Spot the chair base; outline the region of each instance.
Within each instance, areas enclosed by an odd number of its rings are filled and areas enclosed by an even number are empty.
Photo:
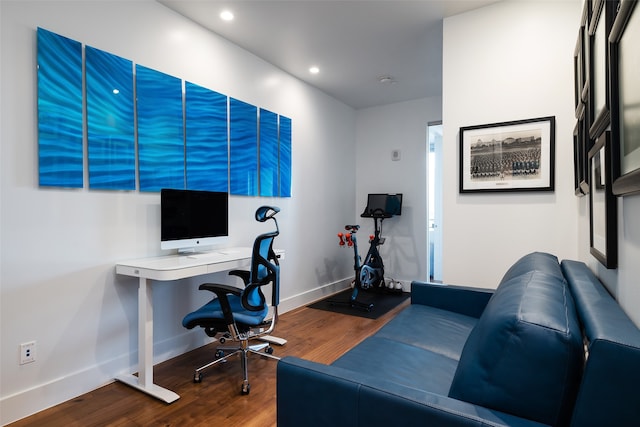
[[[273,349],[268,342],[249,345],[248,340],[241,340],[237,346],[218,346],[215,353],[216,359],[213,361],[195,370],[193,379],[194,383],[200,383],[202,380],[203,371],[211,367],[220,363],[226,363],[231,356],[240,355],[241,365],[243,373],[243,379],[240,392],[244,395],[250,394],[250,386],[248,376],[248,356],[252,353],[275,360],[280,360],[280,358],[272,355]]]

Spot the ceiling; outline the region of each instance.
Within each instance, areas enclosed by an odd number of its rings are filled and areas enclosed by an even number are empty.
[[[226,39],[348,105],[357,109],[433,96],[442,96],[442,18],[482,7],[501,0],[279,0],[158,0],[159,2]],[[224,10],[231,10],[235,17],[232,21],[223,21],[219,15]],[[309,72],[311,65],[320,69],[316,75]]]

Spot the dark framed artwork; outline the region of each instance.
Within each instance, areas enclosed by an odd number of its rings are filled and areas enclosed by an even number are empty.
[[[640,66],[640,51],[636,45],[640,37],[640,14],[636,5],[637,1],[622,0],[609,38],[611,53],[610,59],[611,75],[611,101],[612,105],[611,126],[614,153],[619,157],[619,169],[614,171],[613,193],[620,196],[640,193],[640,80],[638,76],[638,70]]]
[[[588,64],[590,64],[589,53],[590,47],[589,24],[592,13],[592,0],[584,0],[583,14],[581,20],[581,27],[585,28],[580,32],[582,36],[582,42],[584,69],[584,80],[582,90],[582,100],[585,105],[588,103],[589,96],[590,76],[590,68]]]
[[[613,166],[613,157],[611,151],[610,131],[606,131],[598,138],[589,153],[590,191],[590,253],[608,269],[617,269],[617,200],[612,191],[612,179],[611,170]]]
[[[459,189],[460,193],[485,192],[534,191],[554,191],[555,134],[555,116],[464,127],[460,127],[460,152]]]
[[[590,0],[584,3],[583,13],[574,52],[574,101],[575,115],[577,119],[581,119],[584,115],[588,93],[588,69],[587,65],[588,61],[587,56],[588,51],[586,47],[589,39],[587,25],[590,16],[591,4]]]
[[[586,126],[584,118],[578,120],[574,129],[574,184],[575,194],[578,196],[583,196],[589,193],[588,176],[588,155],[586,131]]]
[[[602,0],[595,0],[588,30],[589,36],[589,77],[590,81],[589,90],[590,115],[589,122],[589,135],[592,140],[597,139],[602,132],[609,126],[610,120],[609,91],[609,60],[609,48],[608,38],[611,28],[615,11],[615,2]]]
[[[582,92],[585,81],[585,76],[583,36],[584,27],[580,27],[575,49],[574,52],[574,98],[575,115],[578,119],[583,116],[585,104],[582,99]]]

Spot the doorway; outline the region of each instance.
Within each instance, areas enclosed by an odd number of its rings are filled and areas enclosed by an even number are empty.
[[[427,142],[428,146],[427,155],[427,212],[428,216],[427,247],[427,253],[428,259],[427,266],[428,280],[432,282],[442,282],[442,172],[442,121],[428,123],[427,134]]]

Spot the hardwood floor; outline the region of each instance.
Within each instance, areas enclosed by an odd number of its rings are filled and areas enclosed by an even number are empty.
[[[51,427],[96,426],[206,426],[216,425],[256,427],[276,426],[276,361],[258,357],[249,357],[249,377],[251,384],[251,393],[246,396],[240,395],[241,372],[239,360],[235,359],[205,371],[202,383],[196,384],[192,382],[194,368],[205,364],[212,359],[215,345],[210,344],[155,366],[154,373],[155,382],[180,394],[180,399],[171,404],[166,404],[118,382],[113,383],[14,423],[10,427],[43,426]],[[323,363],[330,363],[361,341],[375,332],[403,308],[410,304],[408,300],[387,314],[375,320],[317,310],[303,307],[281,315],[274,335],[288,339],[286,346],[274,346],[274,355],[281,357],[291,355]]]

